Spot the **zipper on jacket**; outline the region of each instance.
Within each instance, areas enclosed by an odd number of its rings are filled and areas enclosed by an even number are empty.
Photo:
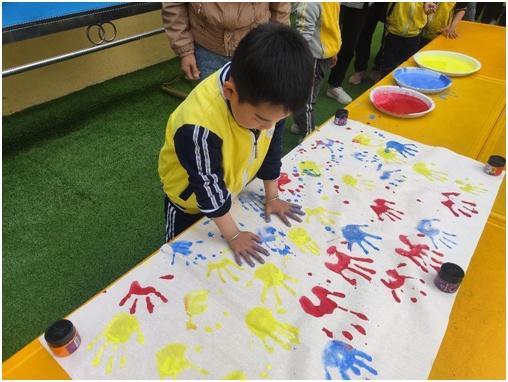
[[[260,131],[258,130],[252,130],[255,139],[254,140],[254,158],[257,159],[257,146],[258,140],[260,133]]]

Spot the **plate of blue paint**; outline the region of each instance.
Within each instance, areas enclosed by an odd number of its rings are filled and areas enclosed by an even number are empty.
[[[441,92],[449,88],[452,84],[451,79],[445,75],[428,69],[415,67],[402,67],[404,68],[399,68],[394,71],[393,76],[399,86],[422,92],[422,93],[433,94]]]

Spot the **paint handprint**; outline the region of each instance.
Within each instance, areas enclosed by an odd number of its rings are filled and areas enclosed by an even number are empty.
[[[323,207],[317,207],[315,208],[308,208],[304,209],[305,215],[306,213],[306,218],[305,222],[310,224],[310,218],[314,216],[318,218],[318,219],[321,224],[326,226],[335,225],[336,221],[333,217],[336,216],[341,216],[340,212],[336,212],[328,210]]]
[[[382,199],[374,199],[374,205],[370,205],[371,209],[375,212],[377,216],[380,221],[384,221],[383,216],[384,215],[392,221],[401,220],[403,217],[398,215],[404,215],[404,212],[396,210],[391,207],[387,204],[394,206],[396,204],[393,202]]]
[[[144,344],[144,337],[141,331],[139,323],[135,316],[125,313],[119,313],[112,318],[107,325],[104,331],[100,334],[91,342],[87,345],[87,350],[92,350],[100,340],[101,344],[92,361],[92,365],[96,367],[102,363],[103,358],[108,354],[105,369],[106,374],[110,374],[113,370],[116,357],[120,367],[124,367],[126,363],[126,356],[122,354],[118,355],[116,354],[119,348],[124,350],[124,346],[134,335],[138,344]]]
[[[440,182],[444,182],[448,179],[448,175],[444,172],[431,169],[435,165],[431,164],[428,165],[424,162],[418,162],[413,165],[413,170],[417,173],[423,176],[432,182],[436,181]]]
[[[171,256],[172,256],[171,265],[174,265],[177,254],[178,255],[185,258],[186,265],[189,266],[192,261],[193,264],[197,264],[197,261],[201,260],[201,261],[206,259],[205,255],[199,254],[195,255],[193,259],[190,259],[190,255],[194,252],[191,249],[193,242],[188,241],[184,240],[179,240],[181,241],[177,241],[170,243],[168,243],[161,247],[160,251]],[[196,241],[196,243],[203,243],[203,241]],[[171,254],[168,250],[168,246],[171,250]]]
[[[442,194],[446,199],[440,202],[451,211],[454,216],[459,217],[462,215],[471,218],[473,214],[478,214],[478,210],[476,210],[476,204],[472,202],[458,199],[461,193],[453,192],[447,192]]]
[[[279,254],[280,255],[285,256],[292,253],[291,248],[282,240],[287,236],[284,232],[275,228],[276,227],[268,226],[264,227],[256,232],[261,239],[262,243],[266,245],[271,251]]]
[[[184,297],[184,305],[185,309],[188,319],[186,326],[188,330],[193,330],[198,329],[196,325],[193,321],[193,317],[201,314],[205,312],[208,308],[208,298],[209,290],[197,290],[187,293]]]
[[[437,271],[439,271],[440,266],[443,262],[436,257],[443,257],[443,254],[434,250],[431,251],[433,255],[429,255],[427,252],[430,248],[425,244],[414,244],[410,242],[407,236],[403,235],[399,235],[399,240],[407,246],[409,250],[406,250],[402,248],[396,248],[395,251],[398,254],[407,258],[420,268],[423,272],[427,273],[429,264],[428,265],[426,259],[430,259],[432,263],[429,265]]]
[[[278,183],[278,187],[279,191],[284,192],[288,192],[292,195],[294,195],[300,193],[304,188],[305,187],[301,184],[299,185],[295,188],[286,188],[285,186],[292,182],[292,180],[290,179],[288,174],[284,172],[281,172],[279,177],[277,181]]]
[[[268,339],[270,339],[286,350],[291,350],[292,346],[299,344],[299,329],[293,325],[279,321],[275,318],[269,309],[262,307],[255,307],[248,311],[245,317],[245,322],[249,330],[260,339],[268,352],[272,353],[275,349],[268,344]]]
[[[386,164],[402,164],[406,162],[403,160],[398,156],[396,151],[387,151],[383,148],[381,148],[376,151],[377,155],[376,154],[377,161],[381,161]]]
[[[402,294],[406,294],[403,288],[406,280],[415,278],[409,276],[400,274],[397,269],[407,266],[405,263],[401,263],[396,268],[387,270],[386,273],[390,278],[386,280],[381,278],[381,282],[391,291],[392,296],[397,303],[400,303],[401,301],[400,297],[396,294],[398,290]],[[410,300],[414,303],[418,302],[416,297],[411,297]],[[419,291],[422,296],[427,296],[427,293],[423,291]],[[423,284],[425,284],[425,282],[422,278],[418,280]]]
[[[389,185],[391,185],[395,187],[398,187],[401,183],[405,182],[407,178],[405,175],[401,174],[402,170],[401,169],[391,170],[383,170],[383,164],[379,163],[377,169],[375,170],[380,171],[382,171],[379,177],[380,180],[387,181]]]
[[[198,372],[202,375],[209,375],[208,371],[201,368],[189,361],[185,355],[187,346],[184,344],[178,343],[174,343],[166,346],[157,352],[156,357],[156,363],[160,379],[164,379],[168,377],[175,379],[182,373],[188,369],[192,369]]]
[[[485,188],[484,189],[483,184],[474,185],[469,178],[467,178],[463,180],[456,180],[456,182],[459,186],[459,187],[462,191],[476,195],[487,192],[489,190]]]
[[[288,233],[288,237],[302,252],[306,253],[310,253],[317,256],[319,255],[319,248],[315,241],[313,240],[305,229],[300,227],[295,228],[291,228]]]
[[[225,257],[218,261],[214,262],[209,262],[207,268],[207,273],[206,275],[208,279],[212,273],[212,272],[216,272],[218,276],[222,283],[226,283],[226,278],[224,277],[224,273],[226,274],[235,282],[240,280],[240,278],[232,272],[229,268],[234,268],[240,271],[243,271],[243,268],[239,266],[229,258]]]
[[[322,357],[326,380],[332,380],[330,369],[336,370],[340,375],[340,379],[347,380],[351,379],[350,372],[353,372],[356,376],[360,376],[362,371],[361,369],[364,369],[373,375],[378,375],[377,371],[365,362],[372,362],[372,357],[365,353],[354,348],[350,345],[341,341],[333,340],[326,345]]]
[[[363,190],[372,190],[376,187],[373,181],[367,179],[363,179],[362,175],[358,174],[355,176],[348,174],[346,174],[341,177],[342,182],[346,185],[350,187],[360,191]]]
[[[328,170],[335,164],[339,164],[343,157],[342,153],[344,149],[342,142],[338,140],[334,140],[327,138],[324,140],[317,140],[311,145],[311,149],[316,149],[319,147],[328,149],[330,152],[330,160],[328,161],[325,169]]]
[[[352,138],[352,142],[365,146],[375,146],[379,145],[382,141],[378,138],[373,137],[365,133],[361,133]]]
[[[301,161],[298,165],[301,172],[306,175],[314,177],[318,177],[322,175],[321,168],[322,167],[313,161]]]
[[[120,300],[119,306],[123,306],[126,302],[128,300],[133,296],[145,296],[146,306],[147,309],[150,314],[153,313],[154,305],[151,300],[150,297],[152,294],[159,298],[163,303],[167,303],[168,299],[152,286],[145,287],[141,287],[138,281],[133,281],[130,286],[128,293]],[[136,307],[138,299],[139,298],[135,297],[133,302],[129,310],[130,314],[136,314]]]
[[[457,243],[451,239],[457,236],[454,234],[443,231],[433,225],[435,221],[436,223],[441,221],[438,219],[422,219],[418,224],[416,228],[419,233],[430,238],[435,248],[438,249],[439,247],[437,243],[438,241],[450,249],[457,244]]]
[[[271,291],[275,298],[278,312],[284,312],[282,301],[279,292],[280,287],[284,288],[289,293],[294,296],[296,292],[286,282],[298,283],[298,280],[282,272],[277,266],[272,263],[266,263],[257,268],[254,274],[253,280],[259,280],[263,285],[263,289],[261,295],[261,302],[265,305],[268,292]],[[248,287],[252,286],[253,281],[252,280],[247,283]]]
[[[264,197],[254,192],[243,192],[239,194],[238,199],[241,204],[242,208],[246,211],[250,212],[251,211],[255,213],[264,218]]]
[[[397,152],[405,158],[409,156],[414,157],[418,151],[417,146],[414,144],[403,144],[396,141],[388,141],[385,146],[385,151],[395,151]]]
[[[361,227],[368,227],[368,225],[347,225],[342,228],[342,236],[346,239],[347,243],[347,247],[350,252],[352,250],[353,244],[357,244],[361,247],[365,254],[367,254],[370,252],[364,247],[363,243],[367,244],[375,250],[377,251],[380,249],[366,239],[370,237],[378,240],[382,240],[382,237],[368,233],[362,230]]]
[[[373,263],[373,259],[367,258],[352,257],[337,250],[336,246],[332,246],[327,249],[328,256],[337,258],[337,262],[333,263],[325,262],[325,266],[330,270],[341,275],[349,284],[356,286],[357,282],[356,278],[349,278],[343,273],[347,271],[360,276],[370,282],[371,280],[371,276],[377,272],[358,263]]]

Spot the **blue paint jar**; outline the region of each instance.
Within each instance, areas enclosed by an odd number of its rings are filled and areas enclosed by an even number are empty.
[[[460,284],[464,276],[464,271],[461,267],[456,264],[447,262],[442,265],[434,281],[437,288],[444,292],[449,293],[455,293],[459,287]]]
[[[338,125],[339,126],[344,126],[347,124],[348,118],[348,110],[344,109],[337,109],[335,113],[334,124]]]

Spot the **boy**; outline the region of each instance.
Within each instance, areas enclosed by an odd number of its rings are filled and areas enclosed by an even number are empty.
[[[428,15],[434,13],[437,7],[436,3],[412,2],[393,2],[388,5],[386,21],[385,23],[386,33],[383,40],[383,55],[381,61],[381,76],[382,78],[418,51],[420,47],[420,35],[427,22]]]
[[[241,41],[235,51],[231,62],[199,84],[170,116],[167,126],[165,141],[159,157],[159,173],[165,193],[166,221],[166,240],[168,241],[205,215],[214,221],[231,248],[237,263],[241,266],[242,260],[254,267],[254,260],[264,263],[259,253],[269,255],[260,244],[260,238],[252,233],[239,230],[229,211],[232,197],[237,195],[254,176],[264,180],[265,194],[265,214],[267,221],[272,213],[278,215],[285,224],[290,226],[288,217],[296,221],[302,221],[297,215],[304,215],[299,206],[278,199],[277,179],[280,174],[282,148],[281,143],[283,124],[275,124],[304,105],[312,85],[313,59],[305,41],[296,31],[288,27],[274,24],[263,24],[249,32]]]
[[[304,108],[295,113],[294,118],[294,124],[291,128],[292,133],[305,136],[311,133],[315,128],[314,115],[313,111],[319,92],[321,80],[323,79],[328,68],[334,66],[337,61],[337,55],[341,46],[341,37],[339,25],[340,4],[336,2],[310,3],[306,2],[300,2],[297,7],[296,27],[302,34],[304,38],[308,41],[310,49],[315,59],[314,64],[314,79],[311,93]],[[344,98],[349,97],[341,87],[327,89],[327,95],[341,102]]]

